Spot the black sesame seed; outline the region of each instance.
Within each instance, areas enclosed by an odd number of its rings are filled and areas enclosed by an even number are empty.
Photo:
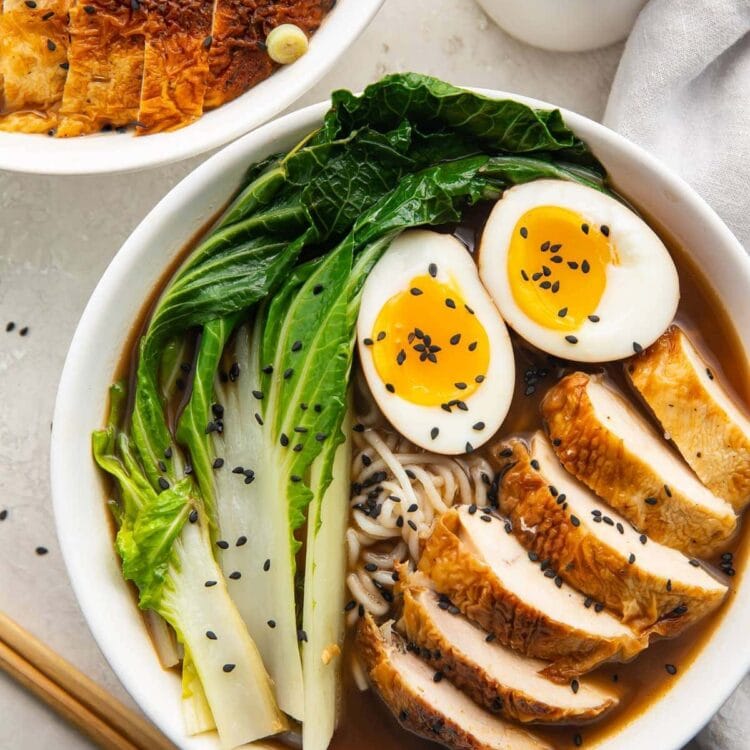
[[[672,591],[672,584],[671,579],[668,579],[666,583],[666,589],[669,593],[670,592]]]
[[[287,380],[291,378],[294,372],[293,368],[288,368],[284,371],[283,375],[283,379]]]
[[[477,342],[475,341],[473,342],[471,342],[468,346],[468,350],[472,352],[476,350],[477,346]]]
[[[715,379],[714,378],[712,371],[711,372],[710,368],[706,368],[706,373],[709,379],[711,380]]]
[[[589,321],[590,321],[595,323],[600,321],[600,317],[597,315],[593,315],[593,314],[587,316]]]
[[[283,432],[280,436],[280,443],[283,447],[287,447],[289,444],[289,440],[288,436],[284,433]]]
[[[240,374],[240,367],[238,363],[234,362],[231,366],[228,373],[229,378],[232,382],[236,381]]]
[[[568,309],[567,307],[562,307],[558,312],[558,317],[563,318],[567,315]]]
[[[454,301],[450,298],[446,298],[445,302],[446,306],[452,309],[456,309],[456,305]]]
[[[522,269],[521,272],[521,276],[524,281],[528,281],[529,279],[529,278],[525,270]]]
[[[601,613],[604,609],[604,604],[599,602],[595,603],[594,608],[594,609],[596,613]]]
[[[458,333],[451,336],[450,340],[450,344],[453,345],[457,345],[460,341],[461,337],[461,333]]]
[[[542,289],[550,289],[552,285],[551,282],[545,280],[539,284]]]
[[[483,430],[485,427],[485,423],[481,421],[475,423],[472,427],[474,430],[479,431]]]
[[[535,272],[532,276],[532,280],[534,281],[538,281],[542,276],[542,273],[540,272]]]
[[[649,497],[645,499],[645,503],[649,505],[654,506],[657,504],[657,499],[654,497]]]
[[[299,642],[307,642],[308,640],[307,634],[305,630],[301,629],[299,631],[298,629],[297,637]]]
[[[33,0],[25,0],[25,4],[28,8],[33,9],[37,8],[37,3]]]
[[[422,290],[417,287],[413,287],[410,289],[410,293],[414,296],[419,296],[423,294]]]
[[[320,284],[316,284],[313,288],[312,292],[313,292],[314,295],[319,295],[323,290],[324,292],[324,286]]]
[[[417,509],[418,511],[418,505],[415,503],[411,503],[407,509],[407,512],[411,513],[416,511]]]
[[[535,459],[530,460],[530,464],[532,468],[538,471],[540,470],[540,466],[539,462]]]
[[[213,580],[209,580],[204,583],[205,588],[206,587],[209,588],[214,586],[217,585],[217,581]]]
[[[573,738],[574,745],[577,747],[581,747],[583,743],[583,739],[581,734],[580,733],[576,733]]]
[[[229,548],[229,544],[227,541],[223,540],[218,540],[216,543],[217,547],[218,547],[223,550],[225,550]]]
[[[481,520],[488,523],[492,520],[491,516],[484,514],[480,516]]]
[[[238,571],[232,571],[234,572],[230,573],[228,577],[232,580],[239,580],[241,577],[241,573]]]
[[[550,248],[550,252],[553,254],[558,253],[562,246],[562,244],[552,244]]]
[[[563,262],[563,260],[562,256],[556,255],[557,256],[553,256],[549,259],[554,263],[558,263],[558,264]]]
[[[409,526],[413,531],[417,531],[417,527],[416,525],[412,520],[408,520],[408,522],[407,522]]]
[[[624,534],[624,528],[622,523],[620,522],[619,521],[616,525],[617,530],[620,534]]]
[[[584,234],[588,234],[589,232],[589,225],[585,223],[581,225],[581,229]]]
[[[546,241],[540,245],[540,251],[545,252],[549,249],[550,245],[550,241]]]
[[[6,509],[2,509],[4,510],[0,510],[0,521],[4,521],[7,519],[8,515],[8,510]]]
[[[574,335],[566,335],[565,338],[566,341],[572,344],[576,344],[578,341],[577,337]]]
[[[528,231],[526,227],[521,227],[519,232],[522,238],[526,239],[528,235]]]
[[[457,382],[453,384],[457,389],[461,390],[465,390],[467,388],[467,384],[463,382]]]
[[[629,556],[628,561],[629,564],[634,564],[636,559],[635,555],[632,552]]]
[[[235,669],[236,665],[231,663],[226,663],[228,664],[224,664],[222,668],[225,673],[229,673],[233,671]]]
[[[267,624],[269,628],[273,629],[276,627],[276,623],[275,620],[271,619],[267,621]]]
[[[551,291],[554,295],[555,294],[559,291],[560,286],[560,282],[559,281],[555,281],[552,285],[551,287]]]
[[[579,690],[580,684],[579,686],[579,682],[576,678],[571,681],[571,689],[574,694],[577,694]]]
[[[38,556],[43,556],[47,554],[48,554],[48,549],[43,546],[40,546],[36,547],[35,552]]]
[[[439,433],[439,428],[435,427],[433,427],[430,432],[431,439],[435,440]]]
[[[689,562],[690,565],[694,567],[698,567],[700,566],[700,562],[698,560],[694,559],[690,559]]]
[[[665,484],[664,487],[664,491],[667,496],[671,498],[672,497],[672,493],[671,490],[668,485]]]
[[[213,461],[212,465],[214,469],[218,469],[222,467],[223,467],[225,462],[223,458],[217,458]]]
[[[158,480],[158,484],[160,488],[160,489],[165,490],[169,489],[170,485],[168,481],[163,477],[159,477]]]
[[[401,515],[397,518],[396,525],[398,528],[402,528],[404,524],[404,519]]]
[[[590,270],[590,265],[588,261],[587,260],[583,260],[581,264],[581,269],[584,274],[587,274]]]
[[[189,522],[192,524],[196,523],[198,520],[199,515],[197,510],[193,509],[190,513],[188,517]]]
[[[46,44],[49,51],[53,52],[57,49],[57,45],[51,39],[47,39]]]
[[[475,380],[476,383],[480,384],[485,380],[485,376],[483,375],[477,375],[474,380]]]
[[[643,349],[642,345],[637,342],[634,341],[632,344],[633,349],[636,354],[640,354],[643,350]]]
[[[572,515],[570,517],[571,524],[575,527],[577,527],[580,525],[580,521],[576,516]]]
[[[364,565],[364,569],[368,572],[374,572],[378,569],[376,564],[372,563],[367,563]]]
[[[468,512],[470,515],[474,515],[477,511],[477,506],[474,504],[470,504],[468,508]]]
[[[602,225],[600,228],[601,233],[606,237],[608,237],[610,233],[610,228],[606,225]]]
[[[677,674],[677,669],[675,665],[671,664],[665,664],[665,669],[668,674],[673,676]]]
[[[293,352],[297,352],[301,350],[302,348],[302,343],[300,340],[296,340],[292,345],[291,347],[291,351]]]
[[[469,454],[473,452],[474,448],[472,444],[470,442],[466,442],[465,447],[465,453]]]
[[[543,264],[542,269],[543,275],[548,278],[551,274],[551,270],[548,266],[544,265]]]
[[[573,270],[576,270],[578,267],[578,263],[574,261],[570,261],[566,264]]]

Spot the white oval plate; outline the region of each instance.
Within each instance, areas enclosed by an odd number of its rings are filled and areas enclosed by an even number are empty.
[[[264,123],[308,91],[334,64],[371,21],[384,0],[339,0],[312,38],[308,52],[294,64],[279,69],[271,76],[229,103],[207,113],[190,125],[176,131],[136,137],[129,130],[126,134],[102,133],[73,138],[58,139],[47,136],[0,132],[0,169],[29,173],[65,175],[98,174],[135,171],[185,159],[224,145]]]
[[[183,732],[178,674],[161,669],[129,587],[124,583],[113,545],[103,483],[90,454],[90,433],[104,424],[108,389],[129,334],[151,291],[177,253],[235,192],[249,163],[290,146],[318,125],[328,105],[321,103],[285,116],[249,134],[212,157],[179,183],[145,218],[112,261],[90,299],[72,341],[59,386],[51,443],[51,478],[56,523],[62,551],[78,601],[96,641],[122,683],[153,722],[179,746],[190,750],[216,750],[220,747],[214,735],[186,738]],[[740,334],[746,357],[750,347],[750,262],[743,248],[711,208],[683,181],[646,152],[605,127],[579,115],[563,110],[567,122],[606,165],[618,188],[638,205],[646,207],[655,220],[688,251],[702,268],[711,268],[713,283]],[[742,575],[711,640],[665,694],[602,745],[609,750],[677,750],[702,728],[749,670],[750,651],[745,645],[750,627],[750,578]],[[500,92],[488,92],[490,96],[516,98],[539,108],[552,105]]]

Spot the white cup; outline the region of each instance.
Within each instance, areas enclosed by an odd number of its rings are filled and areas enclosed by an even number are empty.
[[[569,52],[597,49],[624,39],[630,31],[639,12],[648,0],[477,0],[478,4],[500,27],[513,36],[531,45],[549,50]]]

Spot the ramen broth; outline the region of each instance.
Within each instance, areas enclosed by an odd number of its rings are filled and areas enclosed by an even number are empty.
[[[710,637],[733,598],[748,555],[748,531],[743,527],[727,550],[734,553],[734,567],[738,574],[730,580],[730,592],[720,609],[676,639],[655,642],[630,664],[607,663],[586,676],[587,680],[605,683],[620,696],[621,704],[601,720],[585,726],[544,727],[529,724],[531,730],[559,748],[573,747],[575,735],[580,735],[583,747],[591,747],[633,720],[676,683]],[[682,249],[660,230],[659,234],[668,246],[679,273],[681,296],[676,322],[686,331],[719,378],[746,410],[750,409],[750,374],[742,345],[725,309],[707,279]],[[354,683],[351,666],[351,644],[347,639],[342,670],[343,687],[340,722],[330,746],[331,750],[424,750],[438,745],[405,731],[372,691],[360,691]],[[516,387],[510,410],[501,430],[484,448],[485,452],[500,438],[517,433],[530,433],[541,426],[538,409],[545,392],[563,373],[575,370],[602,371],[631,396],[633,403],[651,419],[627,384],[622,372],[622,363],[600,366],[585,366],[553,359],[533,349],[512,333],[516,365]],[[129,393],[133,392],[138,339],[143,332],[150,312],[168,280],[204,232],[204,227],[172,262],[143,308],[143,315],[135,326],[117,371],[117,377],[129,377]],[[456,235],[473,252],[491,208],[491,204],[481,204],[466,211],[461,225],[440,228]],[[526,374],[530,368],[548,373],[536,381],[533,393],[527,394]],[[169,404],[169,421],[173,425],[182,404]],[[666,664],[677,667],[676,675],[667,674]],[[288,747],[279,741],[271,741],[268,746]],[[185,393],[189,393],[190,382],[185,383]]]

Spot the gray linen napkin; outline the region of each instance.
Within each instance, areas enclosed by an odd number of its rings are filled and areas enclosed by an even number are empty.
[[[603,123],[654,153],[684,177],[715,209],[750,253],[750,0],[652,0],[640,14],[627,43],[612,87]],[[694,742],[702,750],[750,750],[750,675]]]

